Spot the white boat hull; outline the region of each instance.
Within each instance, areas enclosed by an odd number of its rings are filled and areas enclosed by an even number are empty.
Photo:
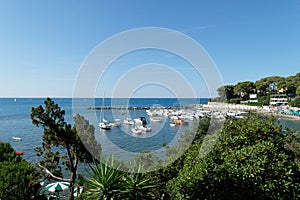
[[[22,139],[23,138],[13,136],[12,138],[17,141],[21,141]]]
[[[112,127],[108,124],[104,122],[100,122],[99,124],[99,128],[106,130],[112,129],[110,128]]]

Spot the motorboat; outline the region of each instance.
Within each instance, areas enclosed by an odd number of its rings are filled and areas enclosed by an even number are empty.
[[[109,122],[108,124],[108,121],[104,119],[99,123],[99,127],[102,129],[107,130],[111,129],[111,126]]]
[[[125,118],[127,119],[123,119],[125,120],[123,121],[125,125],[134,125],[134,121],[130,118]]]
[[[150,117],[150,121],[155,122],[161,122],[162,121],[162,117]]]
[[[152,131],[151,127],[144,126],[140,125],[141,126],[137,126],[136,128],[141,130],[143,132],[148,132]]]
[[[141,134],[143,131],[137,127],[133,128],[130,130],[135,134]]]
[[[176,125],[176,123],[172,122],[171,124],[170,122],[170,127],[175,127]]]
[[[190,123],[187,121],[182,120],[184,119],[177,118],[179,119],[174,119],[173,118],[172,123],[179,124],[187,125]]]
[[[114,122],[110,122],[109,125],[112,127],[120,127],[121,126],[121,122],[120,119],[115,119],[115,121]]]
[[[145,117],[142,117],[134,119],[134,122],[135,126],[134,131],[136,131],[138,129],[142,131],[144,134],[144,132],[148,132],[152,131],[151,127],[147,127],[146,124],[147,126],[147,122]]]
[[[239,119],[244,118],[250,113],[246,112],[238,111],[235,116],[236,119]]]

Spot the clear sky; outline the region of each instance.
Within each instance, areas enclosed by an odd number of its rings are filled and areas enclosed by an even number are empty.
[[[293,75],[300,71],[300,0],[294,0],[277,1],[271,0],[226,0],[192,0],[186,1],[162,0],[138,0],[76,1],[6,1],[2,0],[0,4],[0,97],[71,97],[73,92],[73,85],[81,65],[90,52],[100,43],[113,35],[133,28],[152,27],[160,27],[179,31],[197,41],[208,53],[214,61],[222,77],[224,84],[234,84],[240,81],[249,80],[254,81],[263,77],[275,75],[286,76]],[[112,68],[101,81],[106,84],[99,84],[97,96],[105,92],[109,97],[112,89],[121,76],[129,70],[144,63],[157,62],[173,66],[188,79],[197,91],[199,86],[204,87],[202,83],[198,84],[193,73],[184,69],[184,61],[179,61],[173,55],[169,56],[170,63],[164,59],[157,59],[166,52],[147,51],[137,52],[135,56],[131,55],[114,63],[125,66],[122,71]],[[168,88],[161,88],[157,85],[148,85],[134,93],[138,96],[169,96]],[[195,91],[201,96],[205,97],[208,93],[204,92]]]

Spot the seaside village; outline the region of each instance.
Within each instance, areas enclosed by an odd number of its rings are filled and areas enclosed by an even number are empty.
[[[187,125],[192,120],[201,118],[208,115],[214,118],[223,119],[227,116],[238,118],[243,118],[248,115],[249,112],[254,112],[269,115],[274,115],[285,118],[300,120],[300,109],[298,104],[300,96],[298,94],[300,89],[295,86],[293,88],[285,87],[278,89],[274,86],[282,78],[276,76],[262,79],[265,84],[263,88],[266,90],[258,90],[254,87],[258,85],[260,80],[255,83],[249,81],[241,82],[234,85],[227,85],[223,86],[218,89],[219,97],[212,99],[211,98],[207,104],[201,104],[185,106],[175,106],[171,107],[153,106],[150,108],[126,108],[129,109],[141,109],[145,110],[151,122],[161,122],[166,117],[170,117],[170,126],[173,127],[179,125]],[[151,127],[147,127],[147,122],[145,116],[135,119],[127,118],[122,121],[108,122],[104,117],[99,124],[99,128],[104,129],[109,129],[113,126],[128,125],[132,125],[131,133],[140,134],[144,134],[151,131]],[[121,108],[116,108],[106,107],[105,109],[123,109]],[[300,72],[295,76],[300,78]],[[93,108],[96,109],[103,109],[103,106],[102,108]],[[258,91],[255,94],[254,91]]]

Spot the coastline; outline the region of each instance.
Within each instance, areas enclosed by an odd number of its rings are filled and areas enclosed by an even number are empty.
[[[261,111],[257,111],[257,113],[258,113],[270,116],[275,116],[276,118],[295,121],[300,121],[300,116],[285,114],[274,112]]]
[[[281,109],[295,110],[299,110],[300,108],[286,107],[278,108],[280,107],[272,107],[266,106],[262,107],[256,106],[251,106],[240,104],[234,104],[218,102],[210,102],[206,105],[203,105],[204,108],[211,110],[218,110],[239,111],[252,112],[261,114],[266,115],[272,115],[279,119],[282,119],[294,121],[300,121],[300,115],[287,114],[281,113],[278,111]]]

